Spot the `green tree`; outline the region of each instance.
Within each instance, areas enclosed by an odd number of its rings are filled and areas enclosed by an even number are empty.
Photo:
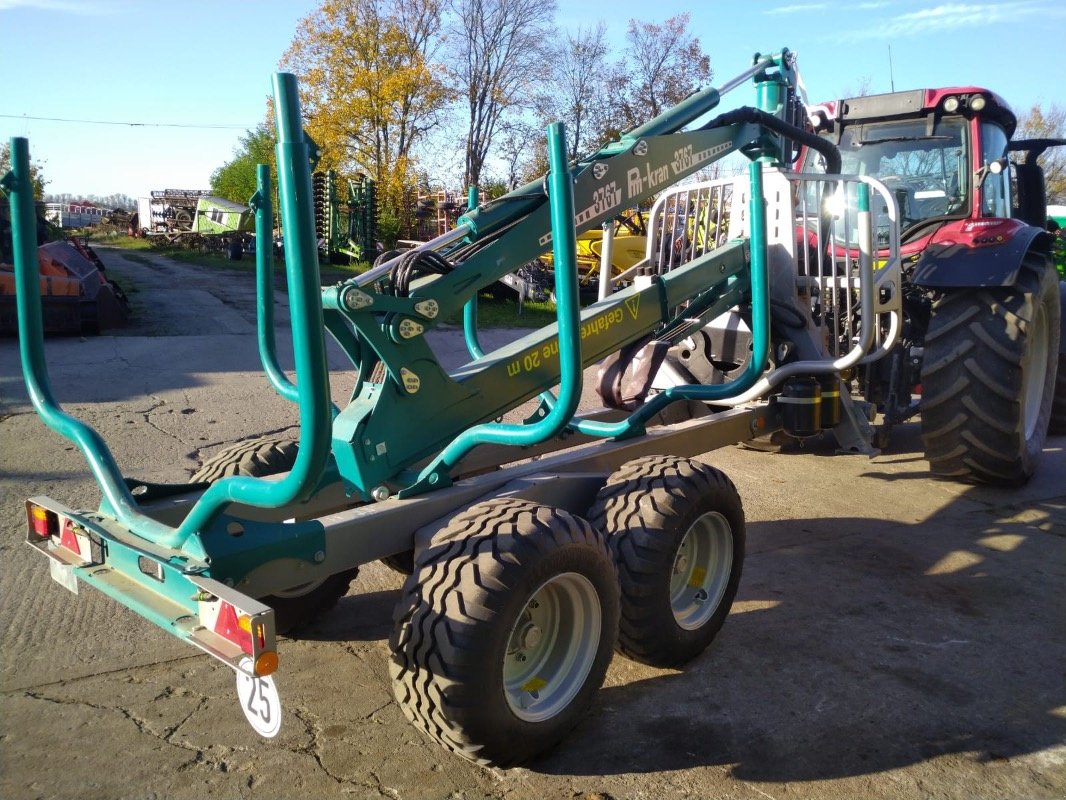
[[[1053,104],[1046,110],[1039,104],[1034,104],[1027,113],[1019,115],[1017,130],[1013,138],[1017,140],[1024,139],[1059,139],[1066,138],[1066,109]],[[1044,171],[1048,203],[1059,204],[1066,204],[1066,146],[1050,147],[1039,157],[1038,162]]]
[[[212,193],[238,203],[247,204],[257,187],[256,168],[258,164],[268,164],[271,168],[272,179],[276,184],[275,144],[277,140],[270,121],[264,121],[256,129],[247,131],[240,137],[239,144],[235,149],[234,158],[219,168],[211,175],[210,186]]]
[[[44,176],[42,163],[31,158],[29,168],[34,197],[35,201],[40,202],[44,200],[44,189],[48,181]],[[12,169],[10,142],[6,141],[0,145],[0,178]]]
[[[415,182],[414,169],[417,147],[437,123],[439,113],[450,98],[441,70],[432,64],[440,39],[442,0],[325,0],[319,8],[300,22],[295,39],[282,60],[282,66],[296,73],[301,82],[301,96],[309,133],[322,150],[321,168],[334,168],[343,173],[364,172],[375,180],[379,205],[384,215],[404,218],[410,213],[405,198]]]

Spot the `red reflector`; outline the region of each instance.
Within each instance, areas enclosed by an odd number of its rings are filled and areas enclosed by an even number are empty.
[[[234,607],[228,603],[222,601],[215,627],[215,633],[241,647],[244,652],[251,655],[253,651],[251,633],[240,626],[237,613]]]
[[[65,522],[60,540],[60,544],[75,554],[81,555],[80,546],[77,537],[74,532],[72,523],[68,520]]]

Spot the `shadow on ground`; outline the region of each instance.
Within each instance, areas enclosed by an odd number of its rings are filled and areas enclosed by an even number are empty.
[[[761,608],[732,614],[714,646],[680,672],[669,672],[602,690],[594,713],[565,744],[530,768],[548,774],[589,775],[673,770],[712,765],[729,766],[735,778],[779,782],[865,775],[912,764],[946,753],[967,753],[982,761],[1004,760],[1066,743],[1066,685],[1062,657],[1066,626],[1060,591],[1066,572],[1066,515],[1060,502],[1033,506],[1028,523],[980,510],[952,533],[941,515],[921,524],[905,526],[863,519],[810,519],[749,525],[749,541],[765,549],[749,558],[736,609]],[[775,539],[794,541],[797,528],[824,529],[829,525],[838,535],[830,542],[774,548]]]

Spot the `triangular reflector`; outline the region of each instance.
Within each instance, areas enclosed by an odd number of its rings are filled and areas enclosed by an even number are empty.
[[[67,519],[64,523],[60,541],[61,546],[66,548],[76,554],[81,555],[80,546],[77,537],[74,532],[72,523]]]

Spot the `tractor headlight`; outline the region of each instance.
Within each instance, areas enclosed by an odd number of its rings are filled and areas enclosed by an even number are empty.
[[[948,113],[953,113],[959,109],[959,98],[956,96],[948,96],[943,102],[943,110]]]
[[[975,95],[970,100],[969,105],[972,110],[976,112],[982,111],[986,105],[986,98],[982,95]]]

